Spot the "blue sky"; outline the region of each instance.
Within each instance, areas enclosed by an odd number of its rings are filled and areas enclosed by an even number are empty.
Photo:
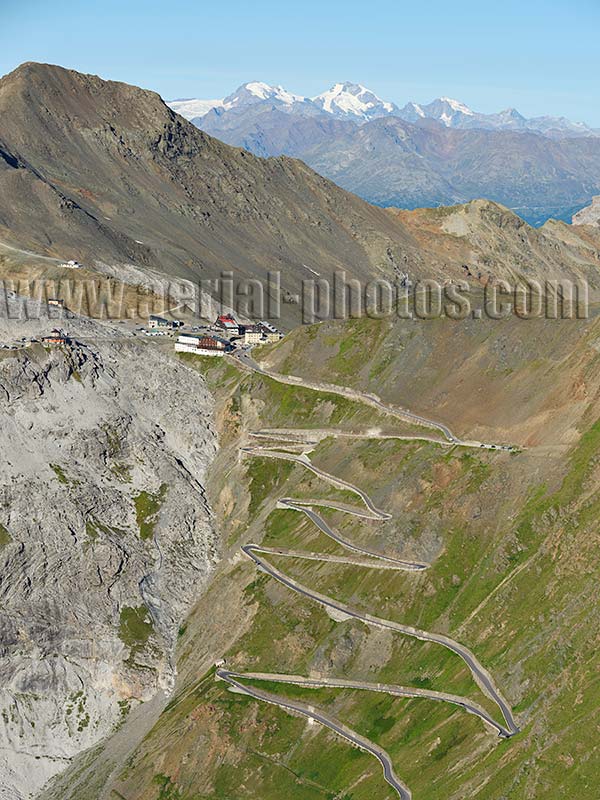
[[[166,99],[181,97],[222,97],[247,79],[279,83],[300,94],[314,95],[343,79],[363,83],[385,98],[403,104],[409,100],[427,102],[439,95],[452,96],[485,113],[513,105],[527,116],[545,114],[564,115],[600,127],[600,45],[600,0],[489,2],[373,0],[366,2],[326,0],[287,4],[266,0],[215,2],[112,0],[77,2],[70,0],[0,0],[0,75],[27,60],[46,61],[155,89]]]

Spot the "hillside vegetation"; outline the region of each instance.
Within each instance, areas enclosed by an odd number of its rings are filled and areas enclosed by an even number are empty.
[[[271,556],[269,561],[302,584],[368,613],[449,635],[468,647],[493,675],[514,710],[521,733],[501,741],[475,717],[447,703],[401,699],[359,690],[304,689],[264,683],[260,688],[317,705],[389,751],[397,773],[421,800],[480,798],[594,797],[599,758],[587,734],[598,726],[596,661],[599,476],[598,322],[489,321],[464,325],[442,321],[393,325],[365,320],[299,330],[260,357],[274,369],[370,390],[447,424],[460,434],[520,445],[519,453],[486,451],[419,441],[321,437],[309,456],[316,466],[360,487],[392,517],[388,521],[361,520],[331,508],[318,511],[345,538],[392,556],[428,562],[431,568],[416,574]],[[274,383],[271,378],[243,373],[224,361],[198,364],[217,399],[221,448],[211,471],[210,495],[222,539],[221,561],[209,587],[179,633],[177,685],[173,697],[146,738],[124,762],[105,750],[61,777],[47,797],[76,800],[92,797],[197,800],[240,798],[394,798],[376,761],[321,727],[240,694],[233,694],[214,676],[213,660],[226,657],[228,669],[386,682],[464,695],[498,715],[457,656],[437,645],[368,627],[357,621],[334,621],[321,607],[261,573],[238,549],[249,541],[310,552],[344,554],[303,515],[276,507],[279,498],[329,497],[359,506],[359,498],[341,497],[301,464],[238,455],[252,431],[263,427],[364,429],[393,424],[367,407],[341,405],[335,398]],[[112,794],[101,788],[111,775]]]

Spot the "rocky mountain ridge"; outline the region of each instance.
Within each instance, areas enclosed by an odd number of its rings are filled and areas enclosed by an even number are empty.
[[[572,223],[574,225],[596,225],[600,223],[600,196],[593,197],[592,202],[589,206],[582,209],[573,216]]]
[[[419,260],[405,231],[385,213],[340,189],[299,162],[288,158],[263,160],[213,139],[170,110],[155,93],[48,65],[26,64],[0,81],[0,240],[38,253],[92,264],[127,265],[156,270],[174,278],[211,281],[232,270],[239,280],[260,279],[266,282],[269,271],[280,271],[283,290],[294,296],[302,289],[302,279],[311,275],[306,265],[326,277],[341,269],[355,277],[388,274],[407,257]]]

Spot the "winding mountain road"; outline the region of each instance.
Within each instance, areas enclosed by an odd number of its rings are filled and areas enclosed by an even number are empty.
[[[315,382],[294,376],[275,373],[260,366],[247,351],[235,351],[230,357],[248,369],[276,380],[281,383],[334,394],[372,406],[385,413],[416,424],[439,430],[449,442],[454,443],[461,442],[446,425],[426,418],[404,409],[385,403],[375,394],[363,392],[335,384],[326,384]]]
[[[277,450],[273,447],[253,446],[247,446],[239,449],[244,453],[262,457],[273,458],[277,458],[294,462],[302,465],[323,479],[337,488],[355,493],[359,496],[364,503],[369,513],[366,515],[373,519],[384,520],[391,519],[391,515],[376,508],[367,494],[357,487],[343,480],[324,471],[317,467],[311,462],[306,454],[298,455],[288,452]]]
[[[430,699],[454,704],[477,716],[504,738],[509,738],[519,732],[510,706],[496,685],[490,673],[467,647],[443,634],[423,630],[361,611],[301,584],[269,562],[263,555],[269,555],[408,571],[427,570],[428,564],[397,559],[354,544],[341,536],[313,509],[318,506],[332,508],[360,517],[382,521],[389,520],[392,515],[377,508],[366,492],[354,485],[328,473],[313,465],[305,451],[298,454],[284,450],[291,445],[298,446],[298,432],[279,430],[275,433],[269,431],[268,438],[279,440],[279,444],[248,446],[240,448],[245,455],[282,459],[302,465],[333,486],[352,492],[363,501],[365,509],[352,508],[334,501],[281,498],[277,506],[305,514],[319,530],[346,549],[366,557],[361,559],[262,546],[254,543],[243,545],[241,549],[263,572],[298,594],[320,604],[337,620],[355,619],[371,627],[389,630],[424,641],[441,645],[459,656],[467,666],[480,689],[500,710],[505,724],[498,723],[480,704],[454,694],[393,685],[322,677],[313,678],[275,673],[237,673],[219,666],[216,676],[227,682],[234,690],[319,722],[377,758],[382,766],[385,779],[402,800],[411,800],[411,791],[395,774],[389,754],[381,747],[337,720],[308,704],[270,693],[240,681],[247,680],[275,682],[307,688],[342,688],[386,693],[393,696]],[[464,444],[481,447],[482,443],[464,442],[453,435],[446,426],[407,411],[388,406],[375,397],[336,387],[336,393],[379,407],[387,413],[439,430],[447,440],[439,444]],[[246,352],[235,356],[245,367],[286,383],[298,384],[299,380],[264,371]],[[302,381],[302,386],[319,391],[333,391],[329,386]],[[482,445],[490,449],[500,449],[498,446]],[[375,432],[372,438],[383,438]],[[370,438],[367,433],[360,438]],[[260,436],[267,432],[256,432]]]
[[[326,714],[322,711],[302,702],[281,697],[259,689],[239,682],[238,678],[247,676],[235,673],[219,668],[216,673],[218,677],[230,684],[235,690],[254,698],[275,705],[292,713],[304,716],[323,725],[349,741],[353,744],[375,756],[382,765],[385,780],[398,794],[401,800],[411,800],[412,795],[409,789],[396,775],[389,755],[386,750],[334,718]]]
[[[511,451],[516,448],[508,445],[491,444],[475,440],[465,440],[456,436],[447,425],[383,401],[378,395],[335,384],[321,383],[290,375],[274,372],[263,367],[253,359],[248,351],[238,350],[228,355],[231,360],[247,370],[260,374],[275,380],[280,383],[338,395],[354,401],[369,405],[386,414],[402,420],[439,431],[449,443],[466,447]]]
[[[361,690],[384,693],[394,696],[416,699],[422,698],[452,703],[462,707],[469,712],[479,717],[503,738],[508,738],[510,735],[505,727],[497,722],[483,707],[465,697],[432,690],[388,684],[323,677],[315,678],[277,673],[236,673],[219,667],[218,675],[225,680],[230,677],[246,680],[274,682],[300,686],[302,688],[335,688]]]

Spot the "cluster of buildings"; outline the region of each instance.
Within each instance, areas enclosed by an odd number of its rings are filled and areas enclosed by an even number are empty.
[[[241,324],[230,314],[219,315],[212,325],[197,326],[188,331],[180,330],[185,325],[182,321],[168,319],[154,315],[149,316],[147,329],[139,329],[148,336],[166,336],[176,332],[175,351],[212,356],[222,356],[240,347],[247,348],[256,345],[277,342],[284,335],[270,323],[265,321],[248,324]],[[41,338],[41,342],[46,345],[58,345],[69,344],[71,340],[63,330],[55,328],[50,334]],[[51,298],[48,302],[50,306],[63,309],[64,305],[62,300]]]
[[[229,336],[238,337],[245,345],[264,344],[279,341],[284,335],[268,322],[263,321],[248,325],[238,323],[231,314],[228,314],[217,317],[214,327],[221,330]]]
[[[201,333],[196,334],[184,332],[180,333],[175,344],[175,350],[179,352],[189,352],[201,355],[210,355],[221,356],[241,345],[246,346],[276,342],[284,335],[268,322],[263,321],[247,325],[238,323],[231,314],[224,314],[217,317],[215,323],[211,326],[215,334]]]
[[[51,331],[50,334],[41,338],[42,344],[49,345],[60,345],[69,344],[70,340],[67,334],[61,329],[56,328]]]

